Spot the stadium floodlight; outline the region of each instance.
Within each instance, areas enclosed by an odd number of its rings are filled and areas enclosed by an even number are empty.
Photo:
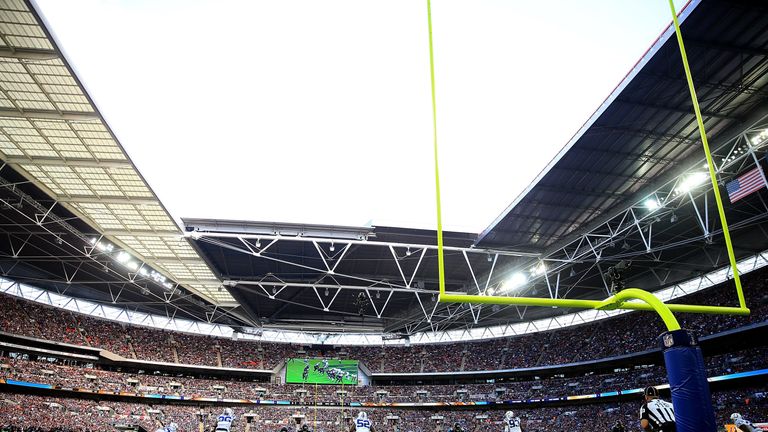
[[[329,248],[330,252],[334,252],[335,251],[335,247],[333,242],[332,241]]]
[[[649,198],[644,202],[644,206],[648,209],[652,211],[657,209],[660,207],[660,203],[654,198]]]
[[[116,259],[118,263],[124,264],[130,261],[132,257],[131,256],[131,255],[124,251],[120,251],[115,258]]]
[[[160,273],[154,270],[150,271],[150,276],[154,281],[162,284],[166,282],[166,277]]]
[[[135,261],[131,260],[125,263],[125,265],[128,269],[132,271],[136,271],[139,267],[139,263]]]
[[[680,183],[676,189],[680,193],[686,193],[699,186],[705,183],[709,178],[708,173],[704,172],[695,172],[686,176]]]
[[[258,237],[255,245],[257,248],[261,248],[261,243],[259,238]]]
[[[530,272],[532,276],[538,276],[543,275],[546,271],[547,270],[546,265],[542,262],[540,262],[540,263],[531,268]]]
[[[521,287],[527,283],[528,279],[525,274],[521,272],[515,273],[509,278],[503,282],[501,288],[503,292],[509,293]]]
[[[768,139],[768,129],[764,129],[751,139],[753,145],[759,145],[767,141]]]
[[[112,252],[114,249],[114,245],[110,244],[111,243],[100,241],[95,240],[97,239],[92,239],[90,244],[93,244],[95,248],[102,252]]]

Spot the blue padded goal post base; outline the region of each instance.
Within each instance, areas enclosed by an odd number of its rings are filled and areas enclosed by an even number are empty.
[[[687,330],[677,330],[664,333],[658,337],[664,356],[669,384],[675,413],[676,427],[677,432],[716,432],[717,428],[702,352],[694,334]]]

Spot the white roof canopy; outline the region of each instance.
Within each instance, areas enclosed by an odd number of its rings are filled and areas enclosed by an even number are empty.
[[[88,223],[108,240],[170,279],[209,301],[219,305],[234,305],[234,300],[226,290],[219,290],[221,284],[197,253],[181,235],[180,229],[134,166],[75,76],[63,55],[45,31],[31,7],[22,0],[6,0],[0,10],[0,158],[25,176],[63,206]]]

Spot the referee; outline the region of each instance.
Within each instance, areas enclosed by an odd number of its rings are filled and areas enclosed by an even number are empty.
[[[642,429],[646,431],[663,432],[675,432],[676,428],[673,405],[659,398],[658,390],[654,387],[650,386],[645,388],[644,394],[645,401],[641,407],[640,412],[640,424]]]

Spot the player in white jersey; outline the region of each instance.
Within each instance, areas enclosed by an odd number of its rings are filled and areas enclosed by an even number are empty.
[[[733,413],[730,418],[737,430],[743,432],[756,432],[761,430],[756,427],[749,421],[745,419],[738,413]]]
[[[216,430],[218,432],[231,432],[231,429],[234,418],[233,412],[231,408],[225,408],[222,414],[217,417]]]
[[[354,419],[353,423],[350,428],[350,432],[375,432],[372,423],[370,419],[369,420],[366,412],[360,411],[356,419]]]
[[[156,432],[177,432],[178,428],[178,427],[177,423],[173,422],[172,422],[166,426],[163,427],[156,430]]]
[[[513,411],[507,411],[505,415],[503,423],[504,425],[504,432],[522,432],[521,426],[521,422],[519,417],[515,417]]]

